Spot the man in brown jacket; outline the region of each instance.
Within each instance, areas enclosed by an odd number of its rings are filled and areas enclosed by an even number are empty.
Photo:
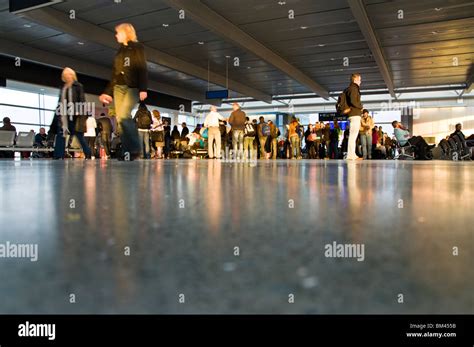
[[[243,157],[244,138],[244,134],[246,119],[246,114],[241,109],[238,103],[233,103],[233,111],[230,116],[228,121],[231,125],[232,129],[232,142],[234,157],[235,158]]]
[[[361,121],[360,129],[359,134],[361,142],[362,148],[363,159],[371,159],[372,155],[372,130],[374,127],[374,122],[372,118],[369,114],[368,110],[364,109]]]
[[[355,160],[360,159],[356,154],[355,150],[357,138],[359,134],[360,128],[360,123],[362,111],[363,107],[361,103],[360,87],[361,81],[361,75],[357,73],[351,74],[351,82],[349,86],[346,90],[346,98],[350,111],[348,115],[350,123],[350,128],[348,144],[347,160]]]

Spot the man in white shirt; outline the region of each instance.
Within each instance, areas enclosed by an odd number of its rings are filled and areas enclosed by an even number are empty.
[[[219,127],[219,120],[225,120],[225,118],[217,112],[217,106],[211,106],[211,111],[206,117],[204,123],[204,127],[208,128],[208,156],[210,160],[215,158],[220,159],[221,157],[221,135]],[[216,141],[215,150],[214,149],[214,141]]]

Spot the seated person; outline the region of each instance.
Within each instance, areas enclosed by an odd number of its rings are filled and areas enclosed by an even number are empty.
[[[47,136],[45,128],[41,127],[39,133],[35,135],[34,145],[39,148],[42,148],[47,147]]]
[[[16,137],[16,128],[11,123],[11,121],[9,117],[4,117],[3,120],[3,125],[4,126],[0,127],[0,131],[14,131]],[[14,158],[14,154],[16,154],[12,151],[10,152],[0,152],[0,157],[3,158]]]
[[[4,117],[3,120],[3,125],[0,129],[2,131],[14,131],[16,134],[16,128],[11,123],[11,121],[9,117]]]
[[[409,131],[398,121],[393,121],[392,124],[394,131],[395,136],[398,142],[402,147],[408,144],[412,145],[416,148],[415,153],[417,159],[432,159],[431,153],[431,149],[435,147],[435,145],[428,145],[424,139],[420,136],[411,136]]]
[[[466,142],[466,138],[462,131],[462,125],[461,123],[457,123],[455,126],[455,130],[451,135],[450,133],[449,138],[451,138],[457,135],[464,144]]]
[[[462,148],[464,152],[464,153],[468,153],[472,154],[472,141],[466,139],[466,138],[462,131],[462,125],[461,123],[457,123],[455,127],[455,131],[451,134],[449,135],[448,139],[457,136],[461,142]]]

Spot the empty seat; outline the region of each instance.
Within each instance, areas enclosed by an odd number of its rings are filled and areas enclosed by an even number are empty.
[[[0,130],[0,147],[11,147],[14,145],[15,137],[16,133],[13,131],[8,131]]]
[[[20,132],[18,135],[16,142],[16,147],[24,148],[28,148],[33,147],[35,134],[32,132]]]

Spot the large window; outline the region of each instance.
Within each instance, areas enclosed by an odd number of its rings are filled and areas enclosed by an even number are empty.
[[[44,127],[48,130],[53,118],[58,99],[57,96],[48,95],[5,88],[0,88],[0,123],[4,117],[9,117],[12,123],[16,128],[18,132],[27,132],[31,130],[38,132],[40,127]]]

